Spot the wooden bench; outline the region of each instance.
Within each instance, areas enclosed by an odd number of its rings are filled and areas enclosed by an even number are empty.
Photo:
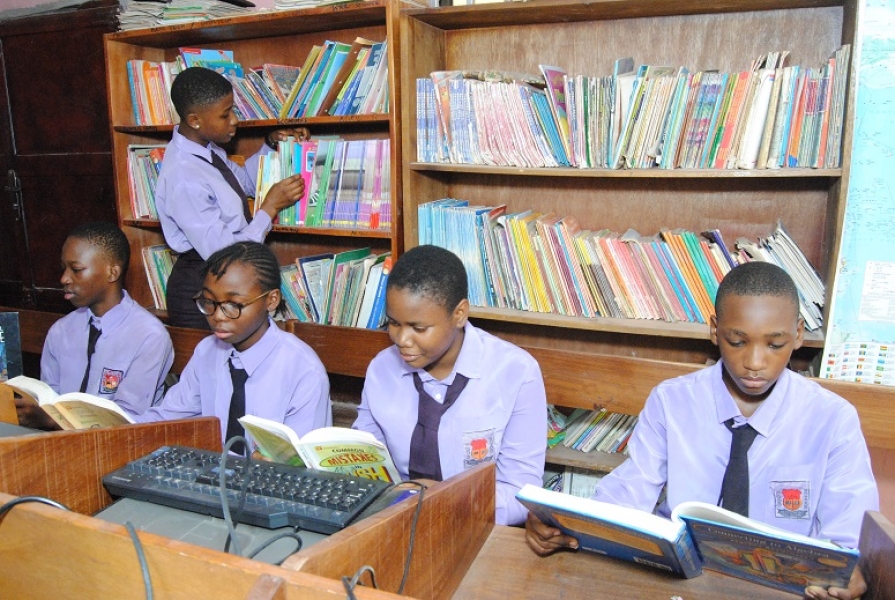
[[[629,414],[638,414],[651,389],[663,380],[702,368],[697,365],[610,355],[600,355],[535,347],[526,347],[540,364],[546,387],[548,402],[557,406],[589,408],[604,407],[611,411]],[[375,355],[391,343],[384,331],[316,325],[290,321],[283,326],[314,348],[332,379],[334,404],[334,423],[349,426],[355,412],[367,366]],[[850,401],[857,408],[880,490],[881,512],[891,520],[895,519],[895,388],[817,379],[818,383]],[[19,309],[24,352],[39,354],[48,328],[60,315]],[[195,346],[208,333],[198,330],[169,327],[175,350],[174,372],[180,372],[188,361]],[[593,456],[575,451],[548,455],[548,461],[606,470],[621,461],[622,457],[615,455]]]

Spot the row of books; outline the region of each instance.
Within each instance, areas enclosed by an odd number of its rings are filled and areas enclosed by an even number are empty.
[[[156,309],[167,310],[166,297],[167,282],[177,258],[177,254],[172,251],[166,244],[158,244],[143,247],[141,251],[144,268],[152,297]]]
[[[293,263],[281,267],[281,289],[285,299],[287,319],[297,319],[303,322],[376,329],[383,325],[385,317],[385,288],[391,265],[391,253],[376,255],[371,253],[369,247],[337,253],[327,253],[299,258]]]
[[[553,409],[549,411],[551,415],[548,419],[548,448],[561,444],[566,447],[585,452],[593,451],[626,454],[628,441],[637,422],[637,416],[610,412],[605,409],[587,410],[578,408],[568,415],[564,415]]]
[[[178,124],[179,117],[170,99],[170,87],[176,75],[188,67],[199,66],[215,70],[229,79],[233,86],[235,111],[241,120],[262,120],[332,115],[337,116],[388,112],[387,43],[359,37],[351,44],[327,40],[323,45],[314,45],[302,67],[270,63],[247,69],[234,60],[234,53],[229,50],[183,47],[174,61],[129,60],[126,64],[135,124],[140,125]]]
[[[162,144],[152,145],[141,145],[133,144],[128,147],[127,159],[128,163],[128,181],[131,207],[134,218],[158,219],[158,214],[155,199],[155,194],[158,177],[163,159],[166,145]]]
[[[289,176],[300,174],[304,179],[306,192],[296,205],[280,212],[277,220],[280,225],[364,229],[391,229],[390,158],[390,141],[386,139],[347,140],[326,137],[302,142],[291,140],[279,142],[278,149],[260,158],[255,205],[260,208],[271,186]]]
[[[736,250],[729,251],[718,229],[699,234],[683,229],[664,229],[653,236],[642,236],[633,229],[621,234],[607,230],[582,230],[576,218],[526,210],[509,214],[505,206],[471,206],[464,200],[444,199],[420,205],[418,214],[420,244],[433,244],[449,249],[462,259],[468,274],[470,303],[476,306],[496,307],[580,317],[606,317],[663,320],[669,322],[707,323],[714,312],[714,297],[721,279],[734,266],[754,259],[776,263],[791,274],[800,292],[801,314],[809,331],[821,327],[824,283],[780,223],[772,234],[755,242],[742,238],[736,241]]]
[[[735,73],[708,71],[690,72],[686,67],[640,66],[635,72],[633,58],[617,60],[612,76],[569,75],[560,67],[540,65],[542,76],[440,70],[417,80],[417,160],[422,162],[473,164],[522,167],[742,169],[835,168],[839,166],[850,46],[840,47],[822,67],[784,66],[788,52],[772,52],[754,61],[749,69]]]

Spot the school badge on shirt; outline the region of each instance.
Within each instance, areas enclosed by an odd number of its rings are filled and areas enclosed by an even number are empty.
[[[104,368],[102,374],[100,385],[99,393],[104,394],[115,394],[123,378],[123,371]]]
[[[771,485],[775,500],[775,514],[776,518],[793,519],[808,519],[810,502],[810,481],[774,481]]]
[[[463,435],[464,461],[464,468],[470,468],[481,463],[494,460],[494,445],[495,429],[490,429],[481,431],[465,432]]]

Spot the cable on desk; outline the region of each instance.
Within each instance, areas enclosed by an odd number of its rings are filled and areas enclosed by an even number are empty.
[[[360,578],[364,572],[369,572],[370,574],[372,586],[374,589],[378,589],[376,582],[374,569],[368,565],[364,565],[350,578],[347,576],[342,576],[342,581],[346,591],[346,600],[356,600],[356,596],[354,594],[354,590],[359,583]]]
[[[247,554],[247,558],[251,559],[280,539],[289,538],[294,539],[297,543],[297,548],[293,551],[285,556],[274,564],[278,566],[287,558],[293,554],[301,550],[303,545],[303,540],[299,534],[300,528],[297,526],[293,532],[287,532],[276,535],[266,540],[254,550]]]
[[[70,511],[70,509],[64,505],[58,502],[48,498],[37,496],[22,496],[9,501],[0,507],[0,518],[1,518],[16,505],[32,502],[41,503],[49,505],[66,511]]]
[[[402,595],[407,579],[412,557],[418,520],[422,507],[424,492],[427,486],[419,482],[410,480],[404,483],[415,485],[420,488],[416,507],[411,524],[407,555],[405,560],[405,564],[401,582],[398,589],[397,593]]]
[[[223,516],[228,530],[228,536],[225,544],[224,551],[228,553],[231,541],[233,544],[233,553],[242,556],[241,549],[235,532],[236,524],[231,516],[230,512],[229,503],[227,499],[226,476],[226,462],[229,455],[229,451],[233,444],[238,441],[242,441],[245,448],[249,447],[248,441],[243,436],[234,436],[228,440],[225,444],[221,455],[219,467],[219,490],[221,499]],[[237,512],[237,516],[242,512],[245,503],[249,477],[247,476],[243,478],[243,483],[240,492],[240,500]],[[246,474],[248,474],[251,464],[251,456],[245,455],[246,467]]]
[[[147,561],[144,550],[133,525],[130,521],[126,521],[125,526],[133,542],[138,559],[140,564],[146,598],[148,600],[153,600],[153,590]]]

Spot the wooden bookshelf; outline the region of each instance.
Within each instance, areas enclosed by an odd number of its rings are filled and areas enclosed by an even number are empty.
[[[332,40],[350,43],[359,36],[375,40],[388,40],[389,113],[338,117],[250,120],[240,122],[236,140],[227,149],[228,153],[251,157],[263,143],[266,134],[277,128],[302,125],[309,128],[312,136],[337,135],[345,139],[389,138],[391,147],[391,204],[392,226],[387,230],[285,227],[276,225],[265,239],[282,264],[292,263],[297,257],[324,252],[339,252],[368,246],[376,254],[389,251],[398,256],[404,246],[401,197],[400,90],[396,82],[400,40],[397,34],[398,2],[393,0],[371,0],[361,3],[311,8],[303,10],[265,12],[253,15],[115,33],[105,35],[105,54],[113,147],[115,191],[119,222],[131,242],[132,257],[126,284],[131,295],[144,306],[152,306],[152,300],[141,258],[141,247],[164,242],[159,220],[134,218],[129,197],[127,156],[129,144],[167,144],[173,131],[173,125],[135,125],[126,70],[127,60],[173,61],[183,46],[233,50],[235,61],[247,67],[270,63],[302,65],[311,47]]]
[[[410,162],[416,158],[416,79],[437,70],[494,70],[538,74],[540,64],[562,67],[570,75],[610,75],[615,59],[631,56],[636,64],[686,66],[692,71],[714,69],[725,72],[747,70],[753,60],[770,51],[790,51],[787,64],[819,67],[843,43],[853,43],[856,6],[852,1],[771,0],[653,2],[649,0],[536,0],[528,2],[407,10],[402,13],[401,34],[402,139],[405,162],[403,171],[406,249],[418,244],[417,210],[420,204],[443,198],[467,199],[471,205],[507,205],[507,212],[526,210],[575,216],[583,229],[635,230],[649,236],[669,227],[697,232],[718,228],[729,246],[741,237],[753,240],[770,235],[780,220],[827,283],[829,296],[842,222],[848,173],[853,85],[849,87],[841,169],[730,170],[659,169],[625,170],[554,168],[532,169]],[[695,363],[717,356],[705,325],[624,319],[588,319],[538,313],[475,307],[471,314],[481,325],[519,344]],[[811,331],[796,361],[810,361],[824,345],[823,330]]]

